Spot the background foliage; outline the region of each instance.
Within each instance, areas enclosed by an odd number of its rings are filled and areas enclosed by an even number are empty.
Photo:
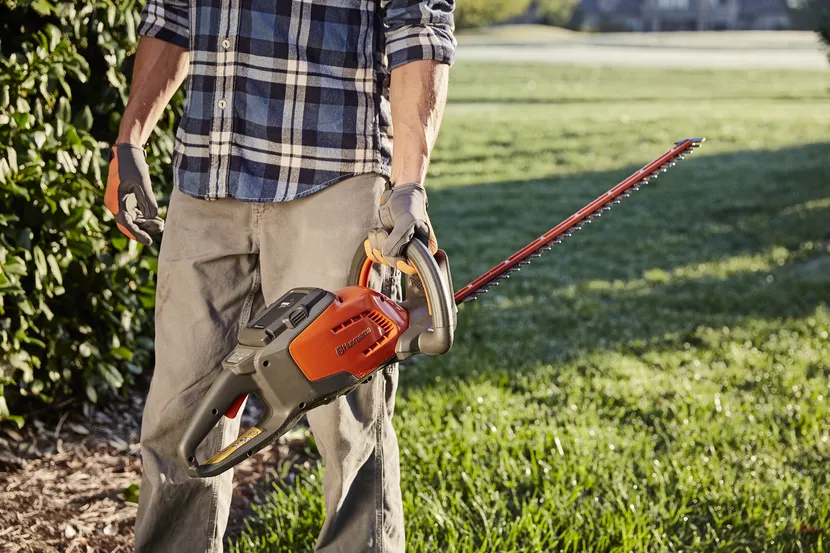
[[[579,0],[536,0],[535,4],[538,14],[544,23],[551,25],[564,27],[570,23],[579,4]]]
[[[49,402],[72,389],[95,401],[102,391],[118,390],[147,364],[152,351],[152,311],[156,262],[155,251],[129,242],[116,231],[103,204],[107,145],[115,139],[121,111],[127,99],[127,73],[132,70],[128,59],[134,50],[140,5],[135,2],[22,0],[15,2],[0,3],[0,419],[23,420],[13,415],[21,399],[29,398]],[[172,128],[182,97],[177,98],[149,145],[151,173],[164,176],[156,183],[165,189],[173,141]]]
[[[477,27],[500,22],[521,15],[526,12],[532,0],[456,0],[455,22],[458,29]]]
[[[817,24],[815,28],[828,50],[828,59],[830,59],[830,0],[812,0],[811,5],[815,18]]]

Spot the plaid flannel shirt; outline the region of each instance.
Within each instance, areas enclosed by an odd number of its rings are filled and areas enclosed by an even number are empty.
[[[177,132],[174,159],[174,180],[178,189],[192,196],[210,199],[229,197],[250,201],[286,201],[305,196],[348,177],[373,172],[388,175],[391,163],[391,114],[388,97],[390,71],[415,60],[436,60],[451,65],[455,51],[453,12],[455,0],[148,0],[143,10],[139,33],[190,49],[186,107]]]

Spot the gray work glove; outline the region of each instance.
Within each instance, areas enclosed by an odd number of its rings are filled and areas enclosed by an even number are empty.
[[[151,235],[163,232],[164,222],[158,215],[158,206],[152,189],[145,151],[137,146],[125,143],[119,143],[112,146],[110,153],[110,162],[105,197],[105,205],[115,217],[118,228],[128,237],[146,245],[153,244]]]
[[[383,193],[378,212],[378,226],[370,231],[365,246],[367,257],[373,261],[395,267],[407,274],[415,274],[415,269],[404,256],[405,248],[413,239],[419,239],[425,243],[434,255],[437,250],[437,242],[427,212],[427,200],[425,188],[417,182],[395,186]]]

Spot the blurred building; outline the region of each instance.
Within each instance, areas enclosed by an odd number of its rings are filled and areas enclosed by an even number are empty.
[[[721,30],[788,30],[791,26],[786,0],[582,0],[578,10],[579,26],[587,30],[614,31],[698,31]]]

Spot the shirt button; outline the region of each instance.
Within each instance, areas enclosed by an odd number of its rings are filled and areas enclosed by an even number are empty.
[[[222,99],[218,101],[218,107],[222,109],[226,108],[227,104],[227,102],[223,99]]]
[[[226,39],[225,38],[222,42],[223,49],[224,48],[226,49],[230,48],[231,44],[230,40]]]

